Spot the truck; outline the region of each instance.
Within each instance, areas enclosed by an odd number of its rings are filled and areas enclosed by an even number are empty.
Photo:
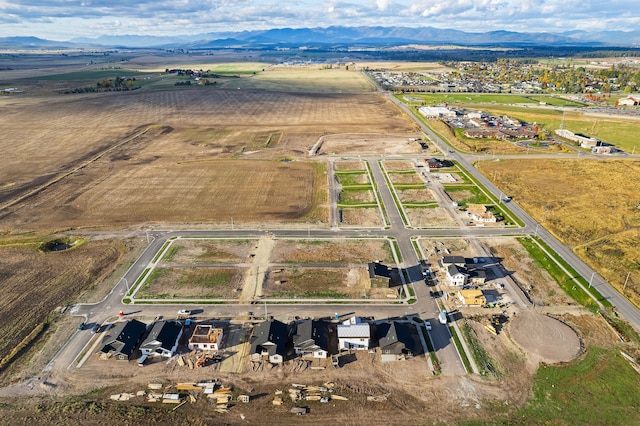
[[[438,316],[439,322],[442,324],[447,324],[447,313],[446,311],[442,311]]]

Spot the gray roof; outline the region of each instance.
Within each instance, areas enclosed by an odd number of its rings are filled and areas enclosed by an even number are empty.
[[[251,340],[250,354],[266,352],[271,356],[275,354],[279,354],[284,358],[286,354],[285,352],[288,334],[288,329],[287,325],[277,320],[271,320],[263,322],[254,328],[253,334]]]
[[[135,347],[146,330],[146,324],[134,319],[120,323],[114,327],[108,335],[103,338],[104,347],[100,351],[104,353],[114,352],[123,354],[129,357],[133,354]]]
[[[329,324],[324,321],[319,321],[308,319],[301,322],[296,325],[296,331],[293,337],[294,348],[306,352],[310,352],[319,349],[328,351],[328,336]]]
[[[416,328],[414,324],[402,322],[393,321],[378,324],[377,329],[379,340],[379,346],[383,352],[388,352],[396,354],[419,354],[424,351],[418,337]]]
[[[175,345],[180,335],[182,328],[182,324],[177,321],[160,321],[155,323],[146,339],[142,342],[141,347],[152,349],[161,348],[171,350]]]
[[[450,276],[454,276],[458,274],[468,275],[466,269],[462,267],[458,267],[458,266],[454,264],[450,264],[447,269]]]

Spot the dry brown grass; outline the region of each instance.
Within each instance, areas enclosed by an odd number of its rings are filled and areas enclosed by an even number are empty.
[[[172,242],[171,246],[161,260],[163,263],[186,264],[221,263],[235,264],[245,262],[249,255],[257,243],[257,240],[238,240],[216,239],[179,239]]]
[[[640,177],[640,161],[631,160],[510,160],[499,162],[480,162],[477,167],[487,176],[495,177],[497,185],[510,195],[536,219],[568,245],[574,247],[575,252],[591,265],[617,288],[621,290],[627,273],[631,272],[625,294],[639,304],[640,278],[637,274],[640,261],[640,209],[636,182]]]
[[[59,252],[44,253],[31,246],[8,246],[0,247],[0,274],[3,292],[0,301],[0,346],[0,359],[4,357],[38,325],[44,322],[55,307],[67,304],[70,300],[113,271],[128,249],[126,243],[115,243],[108,241],[93,241],[79,247]]]

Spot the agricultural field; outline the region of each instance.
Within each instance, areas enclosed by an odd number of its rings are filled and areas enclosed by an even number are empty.
[[[53,314],[54,308],[65,306],[111,274],[132,248],[126,241],[117,242],[101,240],[81,243],[71,249],[53,252],[44,252],[38,249],[38,242],[14,243],[0,246],[0,255],[3,260],[0,264],[3,293],[0,305],[0,333],[3,337],[0,341],[0,372],[4,373],[11,360],[10,353],[23,342],[26,349],[46,332],[51,323],[57,317]]]
[[[221,159],[251,159],[272,160],[263,164],[234,162],[234,169],[254,169],[256,173],[239,182],[234,188],[251,192],[255,186],[251,182],[261,181],[262,194],[270,194],[268,185],[273,184],[273,192],[281,187],[278,178],[288,176],[293,181],[322,192],[324,180],[298,174],[315,173],[310,165],[272,162],[300,158],[324,134],[359,134],[364,131],[392,147],[394,143],[382,141],[381,134],[412,132],[415,126],[392,105],[378,95],[366,93],[341,94],[327,89],[312,93],[291,93],[262,90],[231,90],[203,87],[196,90],[141,90],[126,92],[57,95],[3,96],[0,101],[3,112],[0,121],[4,134],[0,147],[4,161],[0,176],[0,229],[37,230],[62,229],[73,221],[78,226],[124,226],[137,221],[198,222],[205,218],[197,211],[204,196],[220,197],[225,189],[219,186],[214,194],[207,183],[216,181],[221,173],[213,169],[226,168],[225,164],[210,161]],[[295,219],[305,217],[307,221],[325,221],[326,217],[316,191],[312,205],[301,199],[285,201],[271,197],[267,200],[253,200],[250,193],[235,199],[248,201],[235,216],[238,221]],[[172,180],[178,175],[195,184],[181,188],[185,209],[166,209]],[[224,197],[206,206],[206,223],[226,221]],[[314,82],[317,74],[305,77],[305,70],[286,70],[279,78]],[[121,202],[116,211],[101,211],[100,199],[108,195]],[[265,206],[264,210],[250,213],[256,201]],[[276,171],[265,178],[260,172],[270,168]],[[158,206],[166,210],[166,214],[155,214]],[[70,219],[65,225],[59,223],[60,216]],[[356,89],[345,82],[344,92]],[[340,70],[318,70],[318,74],[336,72]],[[132,211],[133,204],[141,205],[141,211]],[[194,215],[185,211],[187,206],[196,210]],[[334,86],[343,80],[330,78]],[[351,78],[359,74],[343,72]]]
[[[604,278],[621,291],[626,280],[625,295],[635,303],[640,305],[640,277],[637,266],[640,260],[638,256],[640,217],[639,202],[635,183],[640,177],[640,163],[635,160],[515,160],[496,162],[478,162],[477,167],[484,175],[493,177],[496,184],[528,211],[534,218],[570,247],[586,262],[595,268]]]

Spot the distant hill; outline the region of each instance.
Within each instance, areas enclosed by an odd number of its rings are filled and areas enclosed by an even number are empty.
[[[233,32],[214,32],[189,35],[185,34],[173,36],[129,35],[105,35],[94,38],[76,38],[66,42],[59,42],[30,37],[12,37],[0,38],[0,46],[10,46],[28,48],[85,45],[110,47],[151,48],[191,48],[236,47],[257,48],[278,45],[296,46],[313,45],[333,46],[338,45],[396,46],[410,44],[451,44],[471,46],[593,46],[608,46],[631,47],[640,45],[640,31],[627,32],[617,31],[575,31],[560,33],[535,33],[506,31],[474,32],[428,27],[415,28],[370,26],[352,27],[333,26],[325,28],[286,28]]]

